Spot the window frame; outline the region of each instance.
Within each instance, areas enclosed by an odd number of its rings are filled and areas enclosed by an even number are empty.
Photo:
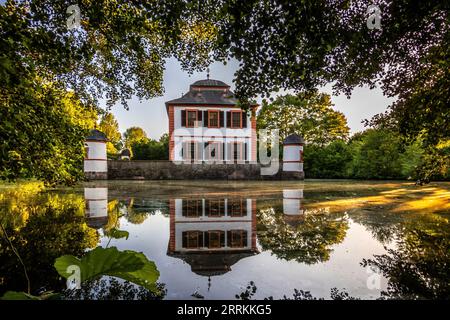
[[[208,232],[208,244],[207,248],[210,249],[218,249],[222,248],[221,243],[221,236],[223,231],[217,230],[211,230],[209,231]],[[213,246],[211,245],[212,241],[211,240],[211,235],[213,234],[217,236],[218,246]]]
[[[182,248],[187,249],[199,249],[203,247],[200,244],[200,237],[203,237],[203,232],[201,231],[193,230],[191,231],[185,231],[186,233],[187,238],[186,241],[186,246]],[[194,235],[195,233],[196,237],[196,242],[197,242],[196,246],[190,246],[189,237],[190,235]]]
[[[245,142],[239,141],[235,141],[231,142],[233,147],[232,148],[232,155],[231,159],[233,162],[236,161],[244,161],[245,159]],[[235,151],[236,153],[239,147],[239,154],[238,152],[239,157],[235,158]],[[236,146],[237,148],[234,147]]]
[[[185,109],[186,113],[186,128],[193,128],[198,127],[198,121],[199,117],[198,114],[199,110],[195,109]],[[195,112],[195,118],[193,126],[190,126],[189,123],[189,113],[192,113]]]
[[[223,157],[222,153],[223,143],[222,141],[207,141],[208,145],[205,149],[204,152],[204,160],[207,161],[223,161]],[[211,144],[215,144],[217,146],[216,148],[217,156],[213,157],[211,157],[209,150],[210,149],[206,150]]]
[[[230,248],[245,248],[247,245],[247,243],[244,244],[244,235],[245,233],[248,238],[248,234],[246,230],[245,230],[239,229],[241,230],[230,230],[230,234],[231,238],[229,241]],[[239,245],[233,245],[233,236],[237,235],[238,233],[240,238]]]
[[[230,116],[231,114],[230,128],[233,129],[241,129],[243,128],[242,117],[242,111],[235,110],[231,110]],[[238,114],[239,116],[239,126],[234,126],[233,115],[234,114]]]
[[[208,128],[220,128],[220,110],[207,110],[207,120]],[[217,126],[212,126],[210,123],[210,114],[214,114],[213,113],[217,114]]]

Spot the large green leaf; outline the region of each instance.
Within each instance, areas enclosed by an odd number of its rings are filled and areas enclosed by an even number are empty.
[[[80,267],[80,277],[82,282],[100,277],[104,275],[118,277],[142,286],[152,291],[156,290],[155,284],[160,275],[155,264],[147,259],[144,254],[128,250],[120,251],[116,247],[106,248],[98,247],[89,252],[81,259],[79,259],[71,255],[67,255],[57,258],[54,265],[59,274],[66,279],[73,275],[69,270],[75,266]]]

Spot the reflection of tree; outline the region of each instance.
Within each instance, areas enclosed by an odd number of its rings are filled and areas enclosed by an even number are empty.
[[[20,192],[21,188],[17,188],[14,192],[3,192],[2,196],[8,195],[0,207],[0,221],[4,227],[12,243],[26,266],[31,285],[32,294],[42,287],[57,289],[64,285],[53,266],[56,258],[65,254],[70,254],[78,256],[82,256],[86,249],[97,246],[99,236],[97,232],[86,225],[84,214],[84,199],[77,195],[52,195],[36,192]],[[23,291],[27,287],[27,283],[22,266],[5,238],[4,234],[0,232],[0,296],[6,289],[10,290]],[[8,217],[20,216],[19,221]]]
[[[369,266],[378,268],[388,280],[388,286],[387,290],[382,292],[382,297],[392,299],[450,299],[450,228],[448,220],[437,215],[433,215],[405,226],[402,230],[402,236],[397,240],[397,249],[389,249],[387,254],[379,255],[375,255],[373,259],[363,260],[362,264],[364,267]]]
[[[342,242],[348,228],[348,220],[341,214],[336,214],[328,213],[323,210],[311,211],[306,214],[301,222],[294,225],[287,223],[281,211],[276,211],[271,207],[258,210],[258,241],[264,250],[270,250],[279,258],[289,260],[295,260],[302,263],[313,264],[319,262],[327,261],[332,250],[329,246]]]
[[[404,214],[394,214],[391,212],[383,209],[376,211],[371,210],[367,209],[358,209],[353,212],[349,213],[349,217],[354,221],[359,224],[363,225],[371,234],[374,238],[383,244],[386,244],[392,241],[401,234],[401,226],[405,218]]]
[[[137,201],[132,197],[128,204],[124,204],[124,209],[126,213],[126,218],[128,222],[135,224],[142,224],[149,216],[154,215],[159,212],[164,215],[168,215],[168,205],[167,201],[151,200],[143,200]]]
[[[122,281],[112,277],[108,277],[86,282],[82,284],[81,289],[77,290],[65,290],[63,294],[63,299],[72,300],[163,300],[167,293],[165,285],[161,283],[157,283],[157,288],[160,292],[156,293],[152,292],[140,286],[135,285],[127,281]]]

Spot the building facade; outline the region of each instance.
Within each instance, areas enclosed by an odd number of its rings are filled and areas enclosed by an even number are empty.
[[[190,265],[193,272],[205,276],[211,276],[223,274],[231,270],[231,266],[241,259],[259,253],[256,244],[256,200],[244,198],[209,198],[169,199],[170,225],[170,235],[168,247],[168,255],[174,257],[182,259]]]
[[[169,160],[184,162],[212,162],[239,163],[256,162],[256,123],[255,112],[258,105],[252,105],[248,112],[243,111],[239,106],[234,94],[230,89],[230,86],[221,81],[209,79],[194,82],[190,87],[190,91],[180,98],[166,102],[166,108],[169,120]]]

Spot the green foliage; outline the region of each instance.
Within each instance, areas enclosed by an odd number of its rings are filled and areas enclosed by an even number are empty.
[[[352,176],[358,178],[390,179],[401,178],[402,167],[400,161],[400,143],[399,138],[389,131],[368,129],[365,133],[361,142],[354,141],[352,145],[354,149],[354,156],[352,166]]]
[[[157,289],[155,284],[160,275],[155,264],[147,259],[143,253],[138,253],[130,250],[120,251],[115,247],[107,248],[98,247],[89,252],[83,257],[79,259],[71,255],[67,255],[57,258],[55,262],[55,268],[62,277],[67,278],[72,274],[67,272],[69,266],[74,265],[80,267],[81,282],[94,279],[104,275],[116,277],[129,281],[151,290]]]
[[[270,130],[279,129],[280,141],[282,141],[290,134],[295,133],[301,135],[307,143],[311,144],[324,145],[334,140],[338,139],[347,140],[349,133],[349,128],[345,117],[342,113],[332,109],[331,97],[327,94],[315,91],[304,94],[278,96],[271,104],[264,100],[262,108],[258,114],[257,121],[257,128]]]
[[[82,196],[75,194],[55,194],[41,193],[41,184],[33,183],[27,183],[15,188],[9,188],[0,192],[0,222],[4,228],[12,244],[20,256],[27,271],[31,284],[31,295],[44,286],[59,290],[63,285],[58,275],[52,266],[56,258],[64,254],[83,255],[87,248],[92,248],[97,246],[99,239],[98,231],[87,226],[84,214],[84,200]],[[27,280],[24,274],[23,267],[11,247],[4,234],[0,232],[0,296],[6,289],[20,291],[26,288]]]
[[[14,180],[18,178],[36,178],[51,184],[56,183],[73,183],[82,176],[83,150],[83,141],[89,129],[93,127],[96,120],[97,114],[96,109],[84,105],[72,95],[36,79],[31,87],[25,88],[19,86],[14,88],[2,87],[0,91],[0,133],[2,140],[0,147],[0,179]]]
[[[150,139],[137,142],[132,145],[133,157],[134,160],[169,160],[169,138],[167,133],[161,136],[159,141],[154,140]]]
[[[315,212],[308,212],[305,216],[295,217],[298,221],[286,221],[282,209],[270,207],[258,210],[258,241],[264,250],[269,250],[280,259],[290,260],[294,260],[301,263],[312,264],[320,262],[324,262],[328,260],[332,251],[331,246],[340,243],[344,240],[348,226],[348,220],[340,214],[336,215],[318,210]]]
[[[369,266],[378,268],[383,275],[388,279],[388,285],[386,290],[382,292],[382,298],[387,299],[439,299],[448,300],[450,297],[450,284],[448,280],[450,273],[449,263],[450,259],[449,224],[448,219],[437,216],[425,219],[423,217],[420,222],[411,226],[407,224],[401,228],[396,242],[396,250],[388,249],[386,254],[376,255],[370,259],[363,259],[361,264],[365,267]]]
[[[441,154],[432,153],[434,149],[424,150],[422,142],[418,140],[406,146],[402,144],[401,137],[394,131],[384,128],[368,129],[352,136],[348,142],[337,140],[323,146],[306,144],[304,148],[304,167],[306,178],[346,178],[369,179],[420,179],[428,181],[432,179],[450,179],[450,166],[448,162],[447,148],[443,147],[439,149]]]
[[[305,145],[304,150],[304,169],[306,177],[323,178],[348,178],[348,172],[352,159],[352,155],[350,147],[345,141],[340,140],[336,140],[325,146],[309,145]]]
[[[99,130],[105,134],[109,141],[108,141],[116,150],[121,148],[122,147],[121,143],[121,139],[122,137],[119,131],[119,124],[113,114],[109,112],[106,112],[102,117],[98,126],[98,130]],[[113,150],[112,148],[109,150]]]
[[[131,127],[126,130],[124,134],[123,133],[124,144],[126,148],[131,148],[131,146],[135,143],[142,141],[146,141],[148,140],[147,135],[143,129],[139,127]]]

